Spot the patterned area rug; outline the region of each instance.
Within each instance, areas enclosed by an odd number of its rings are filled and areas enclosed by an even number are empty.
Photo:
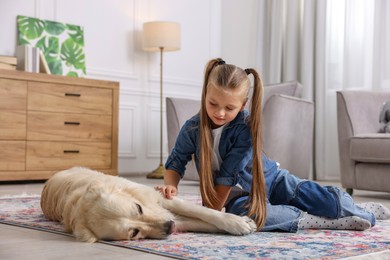
[[[319,230],[305,230],[294,234],[286,233],[261,232],[245,236],[234,236],[219,234],[185,233],[174,233],[168,239],[160,240],[147,239],[139,241],[101,242],[106,244],[128,248],[165,256],[182,259],[285,259],[338,259],[366,255],[371,259],[383,259],[372,257],[381,252],[386,252],[385,257],[389,257],[390,241],[390,221],[378,221],[376,226],[366,231],[362,232]],[[40,206],[40,195],[29,195],[14,197],[0,197],[0,223],[13,225],[66,235],[61,224],[47,220],[43,215]],[[187,195],[182,198],[197,202],[198,198]]]

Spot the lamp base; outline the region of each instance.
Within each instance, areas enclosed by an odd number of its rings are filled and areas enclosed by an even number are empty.
[[[154,179],[163,179],[164,177],[165,168],[161,163],[158,168],[157,168],[153,171],[147,175],[147,178]]]

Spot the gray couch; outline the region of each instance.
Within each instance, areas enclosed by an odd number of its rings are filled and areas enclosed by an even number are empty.
[[[302,178],[309,178],[312,161],[314,120],[314,106],[312,102],[301,99],[302,93],[302,85],[295,81],[279,84],[269,85],[264,87],[263,113],[263,149],[269,157],[279,162],[283,168],[287,169],[296,175]],[[168,143],[169,152],[173,149],[176,139],[181,127],[187,119],[198,112],[200,108],[200,101],[187,99],[167,97],[166,103]],[[192,161],[187,164],[184,180],[199,180],[198,174]]]
[[[339,152],[340,161],[341,181],[343,187],[346,188],[348,193],[352,194],[353,189],[357,189],[390,192],[390,134],[379,133],[380,128],[379,117],[382,105],[386,101],[390,101],[390,92],[380,92],[352,90],[337,91],[337,108],[338,130]]]

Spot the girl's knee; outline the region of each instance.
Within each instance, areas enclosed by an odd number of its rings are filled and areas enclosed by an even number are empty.
[[[341,216],[340,204],[341,204],[339,191],[337,191],[337,188],[329,186],[320,186],[319,184],[312,181],[302,181],[298,186],[296,198],[294,200],[294,204],[301,209],[313,215],[322,216],[330,218],[337,218]]]

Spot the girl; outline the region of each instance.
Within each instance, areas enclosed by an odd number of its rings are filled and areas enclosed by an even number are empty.
[[[269,159],[262,153],[261,126],[262,114],[261,107],[263,86],[258,73],[253,69],[243,69],[227,63],[219,58],[208,62],[205,72],[200,112],[187,121],[181,129],[174,148],[165,165],[164,186],[155,187],[168,199],[177,194],[179,181],[184,176],[186,163],[194,156],[200,179],[200,190],[204,206],[218,210],[225,208],[226,212],[241,215],[247,215],[254,219],[259,230],[295,232],[299,229],[314,228],[364,230],[375,225],[375,219],[390,218],[390,210],[377,203],[371,203],[360,206],[355,205],[351,197],[346,193],[335,187],[327,186],[323,187],[314,182],[300,179],[279,167],[278,163]],[[250,84],[249,74],[254,76],[254,85],[249,112],[244,109],[248,99]],[[372,212],[363,209],[371,207]]]

